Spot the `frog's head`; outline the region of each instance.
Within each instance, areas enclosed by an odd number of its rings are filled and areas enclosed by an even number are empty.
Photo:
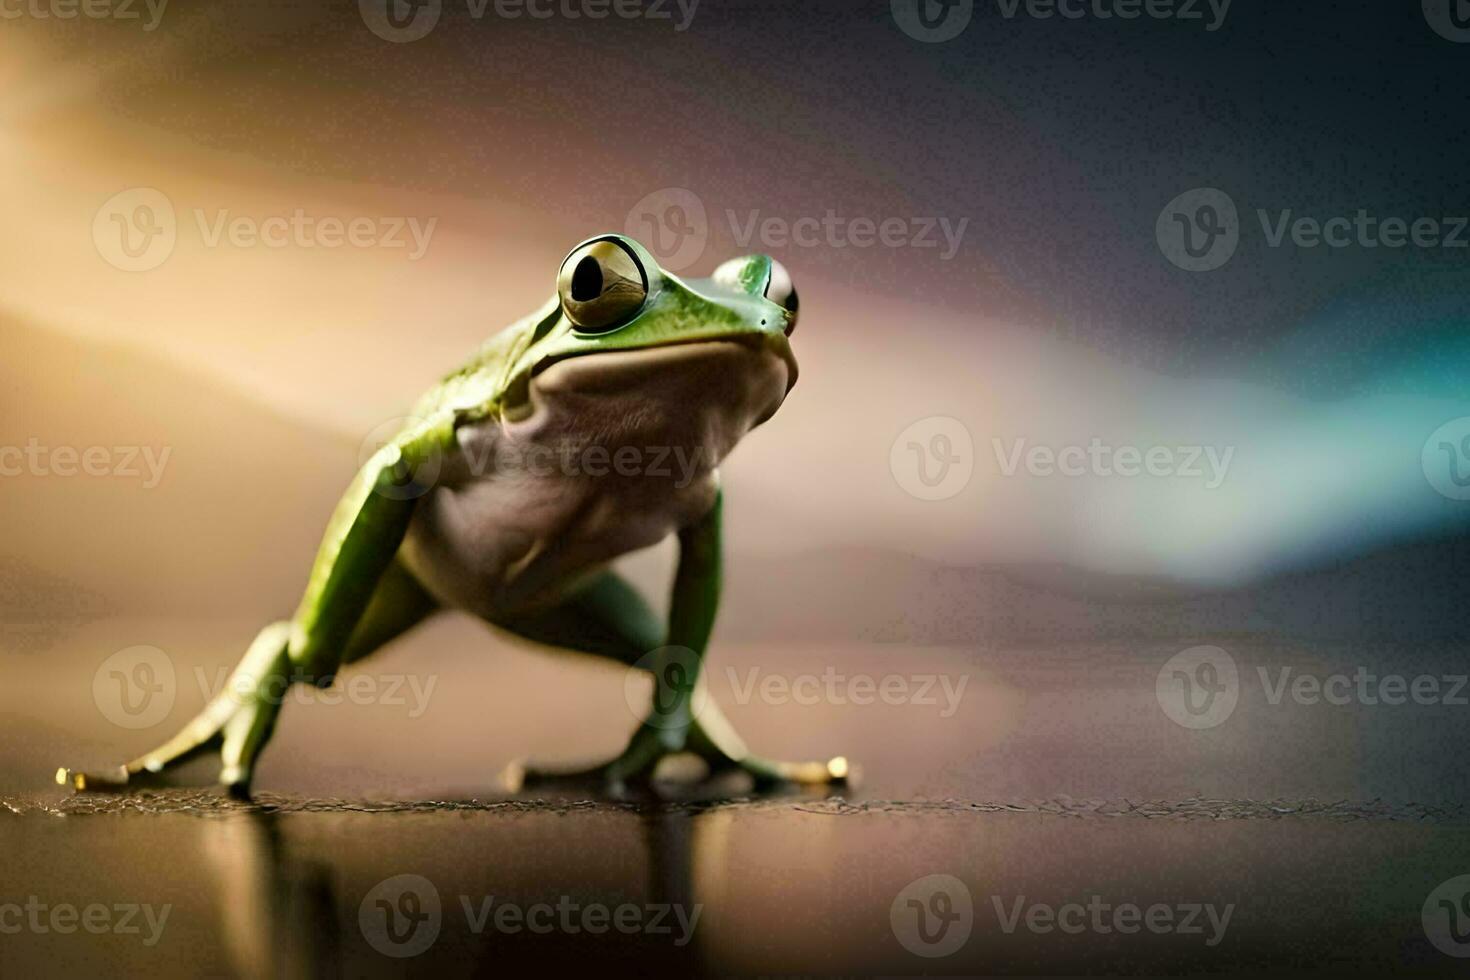
[[[714,352],[737,358],[732,369],[776,377],[779,382],[773,404],[761,416],[771,415],[797,379],[797,365],[788,339],[797,321],[797,295],[787,270],[768,256],[754,255],[726,261],[707,279],[682,279],[662,269],[648,250],[628,237],[611,233],[586,240],[569,252],[558,273],[556,303],[537,324],[532,344],[523,354],[517,371],[526,381],[557,364],[580,375],[597,374],[604,390],[619,383],[639,384],[632,366],[673,372]]]

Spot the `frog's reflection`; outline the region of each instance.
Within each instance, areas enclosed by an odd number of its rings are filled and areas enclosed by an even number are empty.
[[[287,829],[298,816],[267,809],[253,809],[206,821],[204,833],[206,865],[213,879],[223,939],[234,974],[245,977],[342,975],[345,960],[356,962],[361,935],[343,935],[340,923],[354,921],[359,896],[334,894],[332,862],[308,858]],[[610,931],[598,937],[554,935],[544,938],[499,935],[494,929],[445,929],[435,955],[469,956],[485,965],[505,965],[524,956],[528,965],[567,954],[584,955],[589,947],[612,954],[634,953],[643,964],[676,967],[683,973],[700,973],[708,959],[705,932],[710,926],[708,909],[724,905],[732,815],[719,806],[643,803],[632,811],[610,807],[600,833],[613,832],[598,843],[610,852],[632,855],[638,881],[622,894],[628,899],[641,890],[644,902],[680,911],[696,924],[683,944],[670,943],[667,935],[620,935]],[[502,894],[507,867],[487,853],[460,886],[470,891],[481,887],[485,896]],[[576,890],[589,868],[566,864],[564,855],[548,854],[535,864],[562,889]],[[568,804],[538,801],[528,805],[564,820]],[[459,909],[462,896],[445,894],[445,915]],[[496,808],[496,804],[447,804],[454,809]],[[403,816],[387,811],[371,818],[392,821]],[[404,807],[418,811],[438,804],[411,804]],[[387,876],[394,870],[386,864],[377,870]]]
[[[341,950],[335,899],[327,867],[314,861],[285,861],[278,814],[269,811],[241,813],[208,822],[204,836],[206,857],[214,880],[224,942],[235,974],[242,977],[308,977],[340,974]]]

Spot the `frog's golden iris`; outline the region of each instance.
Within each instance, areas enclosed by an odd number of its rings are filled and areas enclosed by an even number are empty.
[[[564,312],[579,333],[599,333],[619,328],[638,314],[648,295],[648,277],[637,256],[614,239],[602,239],[584,245],[573,251],[563,263],[558,279],[558,290]]]

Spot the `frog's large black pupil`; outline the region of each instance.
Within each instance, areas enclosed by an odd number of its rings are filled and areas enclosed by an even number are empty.
[[[585,302],[595,299],[601,294],[603,287],[603,276],[601,266],[595,258],[589,255],[580,260],[574,271],[571,282],[571,297],[577,302]]]

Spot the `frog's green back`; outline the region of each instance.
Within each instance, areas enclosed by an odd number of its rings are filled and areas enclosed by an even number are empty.
[[[543,308],[488,338],[467,361],[420,397],[411,414],[419,418],[426,418],[447,409],[459,410],[473,417],[495,415],[499,410],[514,367],[536,338],[539,330],[555,320],[559,310],[558,300],[554,297]]]

